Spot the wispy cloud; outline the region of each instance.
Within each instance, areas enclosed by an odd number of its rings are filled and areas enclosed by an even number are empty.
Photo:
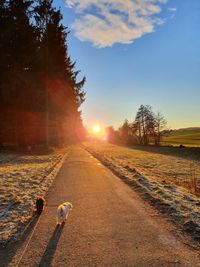
[[[91,41],[95,47],[107,47],[111,46],[115,43],[120,43],[127,44],[131,43],[136,39],[142,37],[144,34],[153,32],[156,25],[162,25],[165,21],[157,16],[161,11],[161,6],[169,0],[67,0],[65,5],[69,8],[73,8],[78,16],[72,26],[75,32],[76,37],[83,41]]]
[[[173,7],[171,7],[167,9],[169,10],[169,11],[173,13],[177,11],[177,8]]]

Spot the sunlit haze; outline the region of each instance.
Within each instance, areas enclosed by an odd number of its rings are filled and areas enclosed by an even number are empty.
[[[90,128],[89,126],[88,129],[87,129],[90,136],[95,137],[99,137],[104,138],[105,136],[105,131],[104,127],[103,127],[100,125],[96,123],[97,124],[93,124]]]

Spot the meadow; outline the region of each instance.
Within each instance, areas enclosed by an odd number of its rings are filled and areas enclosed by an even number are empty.
[[[65,149],[56,149],[51,153],[43,155],[32,155],[20,153],[0,153],[0,225],[0,244],[3,244],[13,238],[17,239],[23,229],[23,227],[27,222],[35,213],[35,201],[38,196],[44,196],[58,171],[64,158],[68,151]]]
[[[200,128],[198,127],[194,127],[196,128],[188,128],[176,130],[172,131],[172,132],[169,136],[165,137],[163,137],[162,141],[162,145],[173,145],[177,146],[182,145],[192,147],[200,147]]]
[[[168,147],[141,146],[131,147],[120,146],[109,144],[105,142],[92,143],[86,143],[86,147],[87,146],[93,149],[97,152],[105,156],[110,160],[114,162],[119,165],[127,166],[136,168],[139,172],[154,180],[158,181],[163,182],[163,181],[181,185],[184,187],[189,188],[190,177],[195,173],[198,184],[200,183],[200,148],[190,148]]]
[[[166,137],[163,138],[162,143],[164,145],[183,145],[193,147],[200,147],[200,133],[195,133],[197,134],[185,134],[173,135]]]

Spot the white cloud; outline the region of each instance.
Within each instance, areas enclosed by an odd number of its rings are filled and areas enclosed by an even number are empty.
[[[122,43],[127,44],[132,43],[135,39],[139,38],[145,34],[153,32],[156,25],[163,25],[164,20],[155,16],[161,12],[161,5],[166,3],[168,0],[67,0],[65,5],[69,8],[73,8],[78,15],[78,17],[75,21],[72,26],[75,32],[76,37],[83,41],[90,41],[97,47],[106,47],[111,46],[115,43]]]
[[[169,11],[173,13],[177,11],[177,8],[173,7],[167,9],[169,10]]]

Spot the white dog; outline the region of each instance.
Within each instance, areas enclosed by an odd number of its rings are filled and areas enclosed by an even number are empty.
[[[69,212],[73,207],[71,203],[70,202],[66,202],[64,203],[60,205],[59,204],[58,211],[57,224],[62,224],[60,223],[66,222],[67,217]]]

